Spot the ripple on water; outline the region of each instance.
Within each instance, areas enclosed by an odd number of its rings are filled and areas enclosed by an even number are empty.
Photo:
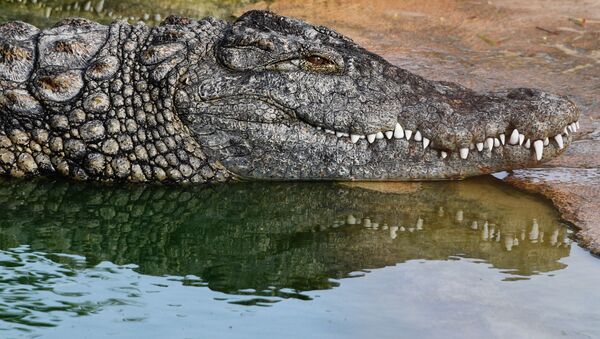
[[[0,299],[0,327],[12,333],[18,330],[38,332],[41,327],[55,327],[74,318],[93,317],[116,313],[121,322],[143,323],[161,313],[187,318],[188,302],[170,300],[174,293],[188,293],[190,298],[208,296],[215,303],[203,311],[219,312],[225,309],[253,306],[277,308],[289,299],[314,303],[318,297],[331,295],[328,290],[342,290],[347,281],[367,281],[372,274],[385,267],[399,269],[417,262],[463,262],[475,266],[484,265],[493,281],[518,283],[538,275],[547,276],[565,269],[571,248],[570,233],[551,206],[530,195],[517,192],[490,177],[461,182],[435,183],[354,183],[345,185],[305,183],[249,183],[203,187],[110,187],[58,181],[37,181],[1,180],[0,185],[0,205],[4,212],[0,225]],[[160,309],[148,309],[148,304],[156,296],[165,298]]]

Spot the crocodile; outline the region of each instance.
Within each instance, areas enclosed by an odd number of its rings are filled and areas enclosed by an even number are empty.
[[[171,16],[156,26],[118,21],[106,26],[83,18],[68,18],[43,31],[25,22],[11,22],[0,25],[0,175],[15,177],[58,176],[84,181],[169,183],[174,184],[220,182],[238,180],[421,180],[455,179],[533,166],[558,156],[570,143],[579,126],[579,109],[568,98],[536,89],[514,88],[480,93],[455,83],[429,80],[394,65],[333,30],[266,11],[248,11],[232,23],[214,18],[195,19]]]

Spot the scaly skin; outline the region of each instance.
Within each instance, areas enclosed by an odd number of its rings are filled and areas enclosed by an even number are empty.
[[[0,174],[16,177],[60,175],[81,180],[132,182],[199,183],[242,179],[297,180],[413,180],[458,178],[536,165],[563,152],[559,142],[569,145],[579,114],[575,106],[565,98],[531,89],[513,89],[492,93],[476,93],[457,84],[429,81],[392,65],[331,30],[262,11],[249,11],[233,24],[209,18],[198,21],[172,16],[156,27],[118,22],[105,26],[83,19],[67,19],[44,31],[19,21],[0,25]]]

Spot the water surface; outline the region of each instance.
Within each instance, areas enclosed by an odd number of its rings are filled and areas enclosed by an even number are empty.
[[[116,20],[127,20],[132,23],[143,21],[149,24],[157,24],[169,15],[175,15],[199,18],[210,16],[226,19],[232,19],[235,10],[244,5],[255,1],[249,0],[168,0],[154,0],[150,1],[142,0],[1,0],[0,5],[0,23],[12,20],[22,20],[40,27],[47,27],[66,17],[85,17],[103,23],[109,23]]]
[[[0,269],[0,330],[9,336],[38,336],[54,338],[109,335],[128,338],[172,336],[193,338],[205,337],[305,337],[311,332],[323,337],[363,337],[370,333],[392,338],[401,331],[409,336],[451,337],[468,330],[473,337],[491,333],[501,338],[517,330],[516,336],[599,336],[600,318],[596,309],[600,296],[595,290],[599,283],[600,263],[571,242],[569,230],[551,206],[533,196],[517,192],[489,177],[464,182],[393,184],[244,183],[203,187],[100,186],[60,181],[0,180]]]

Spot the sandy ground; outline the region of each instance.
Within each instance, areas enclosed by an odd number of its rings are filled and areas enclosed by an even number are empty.
[[[576,136],[577,140],[564,155],[540,168],[515,171],[504,180],[520,188],[540,193],[552,200],[565,219],[580,229],[578,233],[580,242],[594,253],[600,253],[600,1],[584,0],[553,0],[455,1],[449,0],[317,1],[275,1],[255,3],[252,8],[269,9],[281,14],[299,17],[314,23],[326,25],[337,30],[384,57],[395,64],[432,79],[455,81],[479,90],[521,86],[536,87],[567,95],[578,104],[582,114],[581,125],[582,129]]]

